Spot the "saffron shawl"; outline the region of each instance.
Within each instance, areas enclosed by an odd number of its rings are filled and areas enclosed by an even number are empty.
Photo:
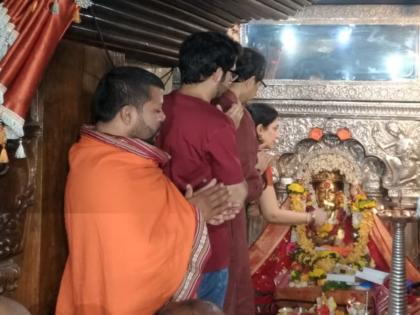
[[[56,315],[136,315],[140,314],[151,315],[170,300],[183,300],[193,297],[201,270],[209,251],[209,245],[205,223],[199,212],[187,202],[159,167],[165,164],[169,158],[167,154],[153,146],[138,139],[115,137],[97,132],[91,127],[83,126],[80,140],[70,151],[70,169],[66,187],[65,210],[66,228],[69,245],[69,254],[62,280],[56,311]]]

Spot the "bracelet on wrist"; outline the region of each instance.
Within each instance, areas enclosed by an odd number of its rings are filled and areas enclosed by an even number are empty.
[[[308,212],[307,215],[308,213],[307,220],[307,224],[309,225],[315,222],[315,213],[313,212]]]

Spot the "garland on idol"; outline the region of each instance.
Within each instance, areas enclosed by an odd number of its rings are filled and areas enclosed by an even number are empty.
[[[313,241],[308,235],[310,232],[307,225],[298,225],[294,227],[296,238],[297,247],[293,250],[294,263],[292,265],[292,281],[306,283],[310,280],[315,281],[319,286],[325,283],[326,274],[334,269],[338,265],[346,266],[351,270],[361,269],[368,265],[373,266],[373,260],[370,258],[367,247],[370,231],[374,223],[373,210],[376,206],[376,201],[370,199],[363,193],[358,193],[349,203],[343,194],[341,199],[336,208],[336,211],[350,211],[352,218],[352,225],[355,237],[351,250],[347,252],[342,252],[335,250],[317,250]],[[308,191],[301,183],[295,182],[287,186],[289,196],[291,209],[298,212],[305,212],[311,208],[317,207],[316,201],[313,197],[315,193]],[[317,230],[320,237],[326,237],[333,236],[337,231],[338,221],[337,226],[327,223]]]

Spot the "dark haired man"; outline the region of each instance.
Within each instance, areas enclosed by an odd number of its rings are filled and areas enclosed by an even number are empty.
[[[82,126],[80,139],[71,149],[69,155],[70,169],[67,180],[65,196],[65,215],[69,249],[69,254],[62,280],[56,310],[56,315],[130,315],[135,314],[152,315],[171,299],[182,300],[192,296],[200,274],[200,270],[209,249],[208,239],[204,221],[225,210],[229,194],[223,187],[213,186],[191,197],[190,202],[199,207],[200,212],[187,201],[164,174],[161,169],[170,158],[167,154],[145,141],[154,137],[165,118],[162,108],[163,96],[163,83],[157,76],[140,68],[130,67],[119,67],[112,70],[103,77],[99,83],[94,97],[93,114],[96,121],[95,126]]]
[[[246,214],[243,209],[236,218],[231,222],[232,226],[232,245],[231,260],[229,272],[229,283],[227,295],[224,307],[226,313],[230,315],[240,314],[247,315],[255,314],[253,289],[251,279],[248,252]],[[221,106],[224,111],[229,111],[232,105],[239,103],[245,107],[249,101],[255,97],[259,86],[264,84],[263,80],[266,68],[266,59],[258,52],[248,48],[243,48],[242,54],[237,61],[235,73],[237,77],[228,90],[220,97],[212,102]],[[263,182],[260,174],[256,168],[258,146],[254,123],[248,111],[244,110],[242,117],[235,119],[237,144],[242,167],[243,175],[248,185],[248,193],[246,201],[248,203],[258,199],[262,192],[263,188]]]
[[[240,51],[240,46],[224,34],[209,32],[191,34],[182,44],[179,53],[179,64],[182,85],[179,90],[173,92],[165,97],[163,108],[167,118],[162,128],[158,141],[162,149],[169,153],[172,157],[165,170],[168,175],[182,192],[189,183],[195,188],[199,188],[213,178],[227,185],[232,195],[231,201],[241,207],[248,192],[243,177],[236,146],[235,131],[232,121],[225,115],[210,104],[211,100],[221,94],[232,81],[235,68],[235,63]],[[208,225],[212,253],[206,267],[198,293],[199,298],[210,301],[223,308],[228,278],[228,267],[230,259],[231,231],[229,222],[216,226]]]

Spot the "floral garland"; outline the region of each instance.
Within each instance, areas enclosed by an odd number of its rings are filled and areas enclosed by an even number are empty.
[[[297,225],[295,229],[297,236],[297,243],[299,246],[296,259],[306,265],[310,265],[313,269],[308,276],[314,280],[322,279],[326,272],[331,271],[337,263],[354,266],[359,269],[366,266],[370,263],[369,259],[366,254],[370,231],[373,225],[374,220],[372,210],[376,205],[376,201],[367,199],[367,196],[363,194],[358,194],[350,206],[353,215],[359,219],[353,223],[353,227],[358,231],[359,236],[352,249],[348,255],[344,255],[331,251],[326,250],[322,251],[316,251],[314,242],[307,236],[307,229],[306,225]],[[291,204],[291,210],[299,212],[305,212],[307,206],[312,206],[308,200],[308,193],[304,186],[296,182],[288,185],[288,191]]]
[[[359,264],[359,266],[362,261],[361,268],[369,263],[362,258],[366,256],[367,244],[369,240],[369,234],[374,224],[374,218],[372,210],[377,205],[375,200],[368,199],[365,194],[359,194],[355,196],[355,200],[351,204],[351,210],[354,216],[359,217],[359,224],[353,224],[354,227],[359,229],[358,230],[359,237],[352,250],[347,257],[343,258],[343,263],[348,264]]]

